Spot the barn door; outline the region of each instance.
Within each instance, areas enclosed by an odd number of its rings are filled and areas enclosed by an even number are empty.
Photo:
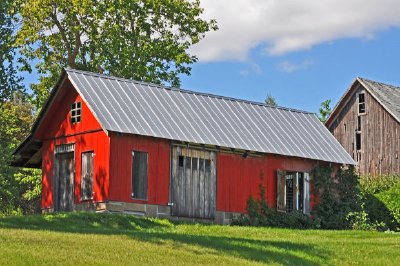
[[[215,152],[177,147],[173,147],[173,153],[171,182],[172,186],[171,200],[173,204],[172,207],[172,214],[176,216],[211,219],[214,218],[216,202],[216,179]]]
[[[54,189],[55,195],[54,199],[55,203],[55,211],[70,211],[73,209],[74,181],[74,154],[71,152],[66,153],[56,154],[55,171],[55,183]]]

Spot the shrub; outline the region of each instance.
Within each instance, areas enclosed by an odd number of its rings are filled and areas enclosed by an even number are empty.
[[[263,226],[279,227],[292,228],[297,228],[304,229],[313,227],[313,223],[312,219],[308,216],[298,211],[296,211],[289,213],[285,213],[279,212],[269,207],[266,201],[265,188],[261,185],[259,186],[260,192],[260,199],[257,201],[250,195],[247,201],[247,215],[242,215],[238,218],[233,220],[233,224],[240,225]]]
[[[368,215],[369,220],[373,223],[384,223],[392,230],[400,230],[400,175],[383,175],[374,177],[370,176],[362,176],[360,180],[361,188],[361,194],[365,203],[365,210]]]
[[[400,175],[398,174],[396,175],[384,175],[376,176],[364,175],[360,177],[360,187],[362,192],[365,193],[375,194],[379,193],[383,191],[386,191],[395,186],[400,184]]]
[[[352,228],[352,221],[347,218],[349,214],[361,211],[361,200],[358,180],[358,176],[353,168],[340,169],[336,174],[335,178],[332,178],[332,168],[328,166],[316,167],[313,172],[312,176],[314,183],[314,197],[318,199],[313,211],[312,214],[315,220],[316,226],[325,229],[348,229]]]

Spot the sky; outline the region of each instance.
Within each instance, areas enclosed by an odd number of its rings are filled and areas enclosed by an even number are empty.
[[[270,94],[276,99],[278,105],[317,113],[322,101],[332,99],[332,108],[357,76],[395,85],[400,86],[400,0],[234,0],[202,0],[201,4],[204,9],[204,18],[212,18],[217,20],[219,30],[207,34],[205,38],[190,50],[199,57],[199,62],[193,65],[191,76],[182,76],[182,88],[261,102]]]
[[[220,30],[209,32],[201,42],[191,48],[190,52],[198,57],[199,61],[192,66],[191,76],[181,76],[182,88],[259,102],[263,102],[268,94],[272,95],[280,106],[304,110],[317,113],[321,103],[328,99],[332,100],[332,108],[357,76],[395,85],[400,86],[400,0],[233,0],[201,0],[201,5],[204,9],[203,18],[216,20]],[[35,81],[35,73],[25,78],[25,84]]]

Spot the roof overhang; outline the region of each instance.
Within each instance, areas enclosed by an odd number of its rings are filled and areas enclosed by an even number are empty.
[[[41,168],[41,160],[42,162],[41,152],[42,142],[34,138],[36,132],[50,108],[49,108],[53,102],[60,90],[61,85],[62,85],[67,77],[66,71],[64,69],[59,79],[56,84],[51,91],[50,95],[43,106],[39,114],[35,120],[32,126],[30,133],[27,137],[16,149],[13,154],[13,159],[10,164],[11,166],[20,167],[37,168]]]
[[[11,166],[20,167],[37,168],[41,168],[42,161],[41,150],[42,146],[42,142],[32,139],[31,134],[29,137],[24,140],[24,141],[17,149],[14,153],[14,157],[10,164]]]

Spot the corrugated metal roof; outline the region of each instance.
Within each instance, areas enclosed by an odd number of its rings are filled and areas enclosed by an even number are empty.
[[[400,87],[396,87],[391,85],[378,82],[362,78],[356,78],[377,100],[399,123],[400,121]]]
[[[271,107],[264,104],[167,87],[81,71],[66,69],[68,77],[98,119],[103,128],[109,131],[142,135],[194,143],[213,145],[259,152],[285,155],[348,164],[355,164],[351,157],[313,113],[278,107]]]

